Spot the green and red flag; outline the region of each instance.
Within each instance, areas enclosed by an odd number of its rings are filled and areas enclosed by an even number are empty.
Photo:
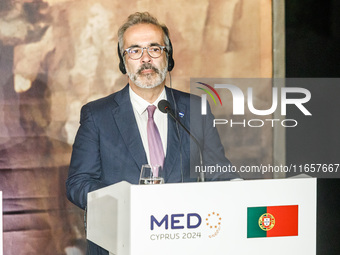
[[[298,205],[287,205],[283,206],[277,206],[255,207],[247,207],[247,238],[268,237],[291,236],[298,236]]]

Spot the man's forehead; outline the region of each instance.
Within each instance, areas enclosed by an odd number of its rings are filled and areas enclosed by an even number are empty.
[[[159,27],[155,25],[151,24],[139,24],[129,27],[125,32],[123,38],[125,47],[138,46],[148,46],[158,44],[163,44],[163,30]]]

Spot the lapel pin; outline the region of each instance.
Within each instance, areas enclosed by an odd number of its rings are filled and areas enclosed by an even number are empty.
[[[179,112],[179,117],[182,118],[184,117],[184,113],[183,112]]]

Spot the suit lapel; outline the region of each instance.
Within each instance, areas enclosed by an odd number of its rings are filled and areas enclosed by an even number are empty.
[[[166,181],[168,180],[175,169],[179,170],[181,167],[179,147],[180,143],[179,141],[179,137],[183,138],[183,131],[184,131],[182,127],[178,126],[178,130],[175,122],[168,114],[168,129],[167,148],[166,159],[165,157],[164,167],[166,174]],[[174,116],[178,116],[178,112],[184,113],[184,116],[189,113],[186,113],[186,105],[180,103],[178,99],[179,98],[175,98],[177,105],[177,111]],[[169,102],[173,110],[175,111],[175,106],[173,98],[170,89],[166,88],[167,95],[167,99]]]
[[[112,111],[113,117],[123,140],[129,151],[139,170],[143,164],[147,164],[147,159],[133,111],[133,110],[129,95],[129,86],[126,86],[124,89],[116,93],[114,99],[114,106]],[[166,159],[165,157],[164,167],[166,174],[165,182],[171,177],[172,173],[177,173],[180,171],[173,171],[180,168],[179,136],[183,141],[183,132],[185,132],[181,126],[176,127],[176,123],[168,114],[168,127],[167,148]],[[175,98],[177,105],[176,117],[179,111],[185,114],[181,122],[185,123],[184,119],[189,117],[187,106],[181,103],[178,97],[179,95],[175,93]],[[170,89],[166,87],[167,98],[174,110],[174,101]],[[182,150],[184,145],[182,143]]]
[[[114,98],[115,102],[115,105],[112,111],[114,119],[118,128],[122,138],[126,145],[139,170],[143,164],[147,164],[147,159],[140,135],[139,130],[135,118],[131,102],[129,96],[129,86],[127,86],[119,92],[117,92]]]

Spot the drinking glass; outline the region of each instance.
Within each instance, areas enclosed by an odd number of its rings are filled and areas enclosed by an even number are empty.
[[[158,165],[152,166],[153,165],[144,164],[146,165],[142,165],[140,177],[139,184],[163,184],[164,182],[164,175],[162,167]]]

